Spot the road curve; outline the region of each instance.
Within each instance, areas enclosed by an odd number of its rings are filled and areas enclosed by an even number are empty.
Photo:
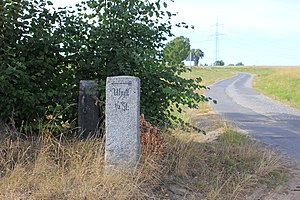
[[[210,86],[210,90],[206,92],[206,96],[211,97],[219,102],[216,104],[212,104],[213,109],[228,121],[232,122],[242,129],[247,131],[252,136],[267,144],[271,145],[290,157],[299,161],[300,161],[300,110],[295,109],[267,97],[254,90],[251,85],[253,78],[253,74],[239,73],[235,76],[218,82]]]

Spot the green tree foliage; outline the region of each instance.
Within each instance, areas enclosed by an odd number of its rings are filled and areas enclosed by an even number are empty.
[[[202,50],[198,49],[191,49],[191,53],[195,56],[194,65],[194,66],[198,66],[199,62],[200,57],[202,59],[204,56],[204,52]]]
[[[225,64],[223,60],[217,60],[219,61],[215,61],[214,64],[216,66],[224,66]]]
[[[54,10],[51,6],[51,1],[37,0],[20,1],[14,0],[5,0],[0,2],[0,49],[0,118],[7,120],[12,114],[19,124],[23,120],[31,122],[40,117],[44,117],[46,112],[53,112],[58,108],[64,109],[77,102],[79,81],[85,79],[97,79],[100,85],[101,93],[100,101],[105,99],[105,81],[108,76],[128,75],[140,77],[141,81],[141,111],[154,122],[166,122],[177,119],[172,114],[174,106],[181,112],[179,105],[184,104],[191,108],[197,107],[197,102],[208,100],[194,91],[205,87],[200,85],[201,79],[187,80],[179,75],[187,69],[173,65],[167,67],[163,54],[164,44],[168,36],[172,36],[170,18],[175,15],[167,11],[167,3],[159,1],[153,2],[138,0],[88,0],[77,5],[73,10],[65,8]],[[76,118],[77,108],[73,105],[63,117],[67,119]],[[184,27],[188,26],[183,22]]]
[[[190,44],[189,39],[182,36],[178,37],[177,37],[168,43],[164,49],[164,58],[167,63],[171,66],[175,66],[182,65],[182,61],[187,58],[188,55],[190,50]]]
[[[235,65],[238,66],[243,66],[245,65],[241,62],[239,62]]]

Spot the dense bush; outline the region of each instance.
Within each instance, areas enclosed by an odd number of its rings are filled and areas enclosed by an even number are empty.
[[[44,117],[46,112],[52,112],[56,108],[65,108],[77,101],[79,80],[88,79],[95,79],[99,81],[101,92],[101,100],[105,99],[105,80],[107,76],[128,75],[140,77],[141,81],[141,111],[154,122],[167,122],[171,119],[175,119],[171,112],[173,107],[179,108],[179,104],[185,104],[191,107],[196,107],[198,102],[206,99],[198,94],[193,91],[204,87],[199,84],[201,79],[193,80],[186,80],[179,75],[187,69],[182,67],[170,66],[166,67],[163,58],[163,48],[168,36],[172,36],[170,18],[175,15],[167,11],[167,2],[151,2],[139,0],[89,0],[77,5],[74,10],[65,8],[54,10],[51,6],[52,2],[39,0],[31,1],[3,0],[0,4],[0,41],[1,45],[0,54],[0,117],[6,121],[12,115],[19,123],[23,120],[31,122],[38,118]],[[67,110],[65,117],[73,119],[76,115],[76,105]]]
[[[51,2],[46,3],[43,1],[17,1],[5,0],[0,3],[0,87],[0,117],[3,119],[13,116],[19,123],[21,120],[28,121],[32,121],[38,117],[44,116],[48,107],[56,107],[56,105],[63,105],[70,102],[67,95],[70,88],[70,84],[69,80],[73,76],[65,63],[66,59],[64,55],[65,50],[61,46],[65,39],[61,33],[61,27],[56,26],[61,22],[62,13],[52,12],[47,8]]]
[[[239,62],[235,65],[238,66],[243,66],[245,65],[241,62]]]
[[[224,66],[225,64],[223,60],[218,60],[214,62],[214,66]]]

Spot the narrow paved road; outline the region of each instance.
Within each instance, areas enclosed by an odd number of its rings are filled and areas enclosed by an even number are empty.
[[[271,99],[255,91],[251,86],[253,75],[244,73],[239,73],[235,76],[218,82],[210,86],[210,90],[206,92],[206,96],[209,96],[218,101],[218,104],[212,104],[214,110],[220,114],[226,119],[234,123],[240,128],[245,130],[252,136],[267,144],[271,145],[292,158],[300,161],[300,110],[294,109]]]

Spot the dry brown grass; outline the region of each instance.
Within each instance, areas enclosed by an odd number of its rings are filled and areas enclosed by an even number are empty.
[[[244,199],[243,193],[252,186],[257,184],[259,180],[268,179],[270,174],[275,170],[281,170],[282,166],[279,158],[275,155],[273,151],[264,148],[262,144],[251,140],[246,136],[233,130],[227,129],[224,134],[220,136],[219,141],[199,147],[205,153],[202,153],[202,159],[195,161],[194,166],[201,166],[202,171],[201,175],[196,182],[202,188],[206,191],[206,199]]]
[[[154,159],[144,158],[140,167],[135,172],[119,171],[115,171],[108,173],[104,171],[103,142],[99,140],[80,141],[76,140],[68,141],[60,141],[50,135],[46,135],[28,141],[19,139],[13,141],[9,138],[3,138],[1,142],[1,166],[2,172],[0,182],[0,199],[100,199],[129,199],[136,198],[141,199],[145,198],[150,194],[153,187],[160,183],[160,177],[159,164]]]
[[[132,172],[126,171],[112,171],[108,172],[104,170],[104,151],[103,140],[93,139],[85,141],[60,137],[60,139],[54,137],[49,134],[43,134],[38,137],[30,137],[25,140],[9,136],[1,138],[0,159],[1,176],[0,181],[0,199],[135,199],[234,199],[242,196],[245,189],[250,185],[256,184],[258,180],[265,179],[274,171],[280,169],[280,163],[270,150],[266,150],[259,143],[251,141],[245,136],[228,129],[218,140],[210,143],[195,142],[194,135],[198,133],[187,134],[180,129],[176,129],[165,134],[167,145],[166,153],[158,156],[149,154],[142,156],[136,171]]]

